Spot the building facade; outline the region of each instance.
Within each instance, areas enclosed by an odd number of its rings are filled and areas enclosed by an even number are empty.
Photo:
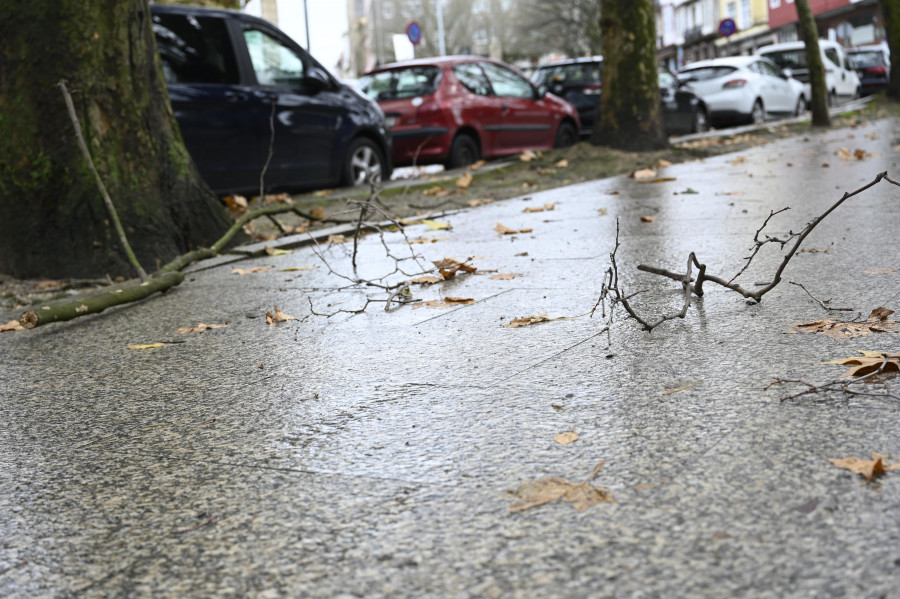
[[[863,45],[881,43],[885,38],[885,29],[878,0],[810,0],[810,7],[815,17],[820,38],[835,40],[846,48]],[[777,36],[779,42],[799,40],[799,29],[796,8],[793,0],[769,0],[769,27]]]

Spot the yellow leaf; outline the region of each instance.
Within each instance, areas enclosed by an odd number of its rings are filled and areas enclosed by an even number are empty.
[[[269,246],[265,246],[265,253],[270,256],[274,256],[285,255],[293,253],[293,250],[287,250],[275,248]]]
[[[437,230],[447,230],[452,228],[451,224],[447,222],[442,222],[424,219],[421,222],[427,225],[430,229]]]
[[[579,439],[579,437],[576,433],[572,432],[561,433],[554,436],[554,441],[562,445],[566,445],[575,441]]]
[[[468,172],[463,172],[457,180],[456,179],[455,185],[460,188],[466,188],[470,186],[473,180],[472,174]]]
[[[126,349],[135,350],[150,349],[164,346],[165,344],[161,342],[156,343],[139,345],[128,345]]]
[[[269,271],[271,269],[268,267],[252,267],[254,268],[246,269],[234,268],[232,271],[233,274],[237,274],[242,276],[248,274],[254,273],[265,272]]]

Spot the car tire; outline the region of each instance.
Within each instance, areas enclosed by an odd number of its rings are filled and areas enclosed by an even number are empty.
[[[760,124],[764,123],[766,119],[766,115],[764,107],[762,101],[759,99],[757,99],[754,104],[750,116],[750,122],[753,124]]]
[[[556,148],[563,148],[573,146],[577,141],[577,134],[573,125],[567,121],[563,121],[558,127],[555,139],[554,146]]]
[[[478,161],[480,157],[480,153],[478,145],[474,138],[470,134],[460,133],[453,140],[447,160],[445,163],[445,169],[450,169],[466,167]]]
[[[698,106],[693,116],[691,133],[700,133],[709,131],[710,127],[708,116],[705,107],[701,106]]]
[[[348,150],[341,182],[345,185],[359,185],[381,182],[385,167],[385,161],[382,151],[373,140],[360,136],[352,141]]]
[[[802,94],[798,99],[798,101],[794,111],[793,116],[798,116],[805,111],[806,107],[806,102],[805,98]]]

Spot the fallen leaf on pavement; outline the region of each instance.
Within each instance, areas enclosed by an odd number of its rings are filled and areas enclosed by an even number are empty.
[[[865,321],[842,321],[832,318],[806,323],[793,323],[788,325],[798,330],[793,332],[819,333],[840,341],[863,336],[867,336],[874,333],[900,332],[900,322],[886,319],[893,311],[882,307],[874,309]]]
[[[350,240],[342,234],[331,234],[326,238],[326,243],[331,244],[339,244],[344,243]]]
[[[454,258],[449,257],[445,257],[439,261],[431,261],[438,268],[439,272],[444,279],[449,279],[455,276],[458,271],[462,271],[468,273],[473,273],[477,271],[477,268],[465,262],[461,262]]]
[[[484,167],[487,163],[488,162],[484,160],[480,160],[468,166],[468,170],[475,171],[477,171]]]
[[[619,195],[620,193],[619,191],[615,190],[605,190],[604,193],[606,195]]]
[[[656,170],[650,169],[640,169],[632,172],[629,177],[636,179],[650,179],[656,177],[657,173]]]
[[[505,328],[516,328],[544,322],[548,322],[568,319],[573,317],[566,317],[548,318],[545,312],[540,314],[531,316],[521,317],[516,317],[509,323],[505,325],[501,325]]]
[[[729,163],[736,166],[747,162],[747,157],[745,156],[739,156],[734,159],[729,161]]]
[[[260,266],[262,267],[255,267],[248,269],[233,268],[232,272],[233,274],[237,274],[242,276],[248,274],[271,271],[270,267]]]
[[[854,376],[863,376],[875,372],[884,365],[884,372],[896,371],[900,371],[900,354],[892,354],[873,351],[856,350],[862,355],[858,357],[854,357],[823,362],[823,364],[831,364],[848,365],[853,366],[839,378]]]
[[[310,211],[310,215],[315,219],[320,220],[324,219],[326,215],[324,208],[316,206],[318,207],[313,207]]]
[[[456,187],[462,188],[466,188],[470,186],[473,180],[472,174],[468,172],[463,172],[460,176],[455,183]]]
[[[594,477],[604,462],[600,462],[592,474],[585,482],[577,483],[556,477],[548,477],[524,482],[521,486],[509,494],[519,499],[510,505],[509,511],[513,513],[520,512],[546,504],[561,500],[571,503],[576,510],[583,511],[595,505],[602,503],[615,503],[613,496],[608,490],[591,486],[589,483]]]
[[[557,173],[557,169],[553,168],[539,168],[536,170],[537,174],[544,176],[545,175],[549,175]]]
[[[891,465],[884,462],[891,455],[872,452],[871,459],[867,460],[862,458],[855,457],[839,458],[831,458],[827,459],[838,468],[846,469],[859,474],[865,477],[867,481],[872,481],[876,475],[889,471],[900,470],[900,462],[895,462]]]
[[[886,274],[890,273],[895,272],[896,269],[890,268],[880,268],[878,269],[873,269],[865,270],[863,274]]]
[[[553,164],[555,167],[560,168],[566,168],[570,165],[569,164],[568,160],[564,159],[563,159]]]
[[[410,282],[414,284],[428,285],[440,282],[444,280],[442,277],[432,276],[423,276],[411,280]]]
[[[19,322],[18,320],[12,320],[5,324],[0,326],[0,332],[6,332],[20,330],[25,330],[23,326]]]
[[[291,254],[295,250],[287,250],[275,248],[266,245],[265,249],[265,253],[270,256],[275,256]]]
[[[445,196],[450,194],[452,192],[449,190],[445,190],[442,186],[436,185],[422,192],[423,195],[428,196]]]
[[[852,152],[847,148],[841,148],[834,153],[844,160],[850,161],[855,160],[862,160],[866,158],[874,156],[861,149],[857,149]]]
[[[535,213],[547,211],[553,211],[555,208],[555,203],[547,203],[542,206],[531,206],[527,207],[522,211],[528,213]]]
[[[675,181],[677,177],[659,177],[657,178],[640,180],[638,183],[651,184],[655,183],[659,183],[671,181]]]
[[[225,196],[223,199],[228,209],[233,212],[240,213],[247,210],[248,206],[248,202],[245,196],[233,195],[235,196]]]
[[[530,150],[526,150],[528,151],[522,152],[519,156],[519,160],[523,162],[530,162],[537,158],[537,154]]]
[[[490,279],[495,280],[511,280],[523,276],[522,274],[516,273],[500,273],[490,276]]]
[[[135,350],[139,350],[156,348],[164,346],[166,344],[161,342],[149,344],[144,344],[128,345],[126,349]]]
[[[604,216],[608,214],[608,209],[606,208],[598,208],[597,211],[601,216]]]
[[[418,308],[423,307],[435,309],[453,307],[462,304],[472,304],[477,302],[472,298],[446,297],[440,300],[434,300],[414,303],[413,308]]]
[[[477,207],[483,205],[489,204],[495,201],[492,199],[471,199],[466,202],[471,207]]]
[[[280,269],[279,272],[291,272],[302,271],[313,270],[314,267],[308,266],[297,266],[293,267],[289,267],[284,269]]]
[[[269,324],[277,324],[275,323],[291,320],[296,320],[295,317],[284,313],[280,311],[276,305],[274,308],[274,314],[267,311],[266,314],[266,323]]]
[[[176,333],[182,334],[186,333],[203,332],[209,330],[228,327],[228,324],[215,324],[209,325],[202,323],[198,323],[197,327],[183,328],[179,328]]]
[[[666,389],[668,389],[660,394],[663,396],[679,392],[701,384],[701,381],[688,381],[672,386],[667,386]]]
[[[423,219],[421,222],[433,230],[447,230],[452,228],[451,224],[447,222],[442,222],[431,220]]]
[[[554,436],[554,441],[562,445],[566,445],[575,441],[579,439],[579,437],[576,433],[572,432],[561,433]]]
[[[655,165],[653,165],[657,168],[663,168],[668,166],[672,166],[672,164],[670,161],[663,159],[659,159]]]
[[[446,303],[453,304],[469,304],[476,303],[476,300],[473,298],[449,297],[450,296],[443,298]]]
[[[409,244],[428,244],[435,243],[441,241],[446,241],[446,238],[427,238],[420,237],[409,240]]]
[[[658,216],[644,216],[640,217],[641,222],[649,223],[654,222],[658,220]]]
[[[493,229],[499,233],[505,235],[520,234],[529,233],[534,230],[530,228],[525,228],[518,230],[512,229],[503,225],[498,222]]]

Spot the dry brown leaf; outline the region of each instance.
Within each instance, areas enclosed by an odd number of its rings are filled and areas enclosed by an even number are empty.
[[[501,325],[505,328],[514,328],[531,325],[542,322],[548,322],[552,320],[547,317],[546,313],[540,313],[538,315],[514,318],[511,322],[505,325]]]
[[[488,162],[484,160],[480,160],[468,166],[468,170],[473,171],[477,171],[484,167],[487,163]]]
[[[276,305],[274,308],[274,313],[266,312],[266,324],[273,324],[290,320],[296,320],[296,318],[290,315],[284,313],[280,311]]]
[[[202,323],[198,323],[197,327],[183,328],[179,328],[177,331],[178,334],[201,332],[201,333],[205,331],[215,329],[228,327],[228,324],[215,324],[209,325]]]
[[[528,151],[522,152],[519,156],[519,160],[523,162],[530,162],[537,158],[537,154],[530,150],[526,150]]]
[[[341,234],[330,234],[326,240],[327,244],[339,244],[344,243],[349,241],[350,239]]]
[[[568,160],[564,159],[562,159],[555,163],[554,164],[555,167],[560,168],[566,168],[570,165],[569,164]]]
[[[463,172],[460,176],[455,183],[456,187],[463,188],[468,188],[471,184],[473,180],[472,174],[468,172]]]
[[[745,156],[739,156],[734,159],[729,161],[729,163],[736,166],[747,162],[747,157]]]
[[[650,179],[656,177],[657,173],[656,170],[647,168],[649,169],[640,169],[634,171],[628,176],[635,179]]]
[[[312,208],[309,213],[315,219],[319,220],[324,219],[326,215],[324,208],[317,206]]]
[[[429,285],[441,282],[444,280],[442,277],[432,276],[423,276],[411,280],[410,282],[414,284]]]
[[[435,243],[441,241],[446,241],[446,238],[427,238],[420,237],[409,240],[409,244],[428,244]]]
[[[281,193],[279,194],[271,194],[263,196],[264,203],[269,204],[283,203],[284,204],[293,204],[293,200],[290,194],[286,193]]]
[[[619,195],[620,193],[619,191],[615,190],[605,190],[604,193],[606,195]]]
[[[294,267],[290,267],[278,270],[278,272],[289,272],[304,271],[313,270],[315,267],[307,266],[296,266]]]
[[[228,209],[234,212],[239,213],[247,210],[248,204],[246,197],[238,195],[231,196],[225,196],[223,199]]]
[[[554,168],[538,168],[536,171],[538,175],[544,176],[547,175],[555,174],[558,170]]]
[[[18,320],[12,320],[5,324],[0,326],[0,332],[7,332],[21,330],[25,330]]]
[[[900,354],[893,354],[871,351],[857,350],[861,356],[823,362],[823,364],[832,364],[847,365],[853,366],[839,378],[854,376],[863,376],[875,372],[884,365],[884,372],[900,371]]]
[[[511,504],[509,508],[510,512],[520,512],[559,500],[569,502],[577,511],[583,511],[595,505],[602,503],[615,503],[613,496],[608,490],[591,486],[589,483],[594,477],[605,462],[600,462],[592,474],[585,482],[579,483],[556,477],[548,477],[524,482],[519,488],[509,494],[519,499]]]
[[[477,303],[475,299],[471,298],[451,297],[449,296],[442,299],[449,304],[470,304]]]
[[[493,229],[494,230],[499,233],[504,235],[521,234],[533,232],[533,228],[523,228],[518,230],[512,229],[503,225],[498,222]]]
[[[641,222],[649,223],[654,222],[658,220],[658,216],[644,216],[640,217]]]
[[[428,196],[445,196],[450,194],[452,192],[449,190],[445,190],[442,186],[436,185],[422,192],[423,195]]]
[[[522,274],[516,273],[497,273],[499,274],[492,275],[489,279],[496,280],[511,280],[523,276]]]
[[[659,159],[655,165],[653,165],[657,168],[662,168],[670,166],[673,164],[669,161],[664,159]]]
[[[900,461],[889,464],[884,462],[891,455],[872,452],[871,459],[867,460],[862,458],[855,457],[839,458],[831,458],[827,459],[838,468],[846,469],[859,474],[865,477],[867,481],[872,481],[876,475],[889,471],[900,470]]]
[[[547,211],[553,211],[555,208],[555,203],[547,203],[542,206],[531,206],[527,207],[522,211],[528,213],[535,213]]]
[[[447,308],[457,306],[461,304],[466,304],[477,303],[473,298],[465,298],[445,297],[444,299],[419,302],[413,304],[414,309],[424,307],[434,309]]]
[[[477,271],[477,268],[465,262],[461,262],[454,258],[449,257],[445,257],[439,261],[431,261],[438,268],[439,272],[444,279],[449,279],[455,276],[457,272],[462,271],[468,273],[473,273]]]
[[[865,275],[866,274],[886,274],[890,273],[895,272],[896,269],[890,268],[879,268],[877,269],[871,269],[863,271]]]
[[[242,276],[248,274],[271,271],[270,267],[260,266],[262,267],[255,267],[248,269],[233,268],[232,272],[233,274],[237,274]]]
[[[131,350],[136,350],[151,349],[161,347],[165,345],[165,343],[159,342],[149,344],[138,344],[125,346]]]
[[[471,207],[477,207],[483,205],[489,204],[495,201],[492,199],[471,199],[466,202]]]
[[[819,333],[840,341],[858,337],[867,336],[873,333],[895,333],[900,332],[900,322],[886,319],[894,312],[883,307],[874,309],[865,321],[842,321],[832,318],[806,323],[794,323],[787,325],[796,328],[797,332],[812,333]]]
[[[561,433],[554,436],[554,441],[562,445],[566,445],[575,441],[579,439],[579,437],[576,433],[572,432],[564,432],[566,433]]]
[[[287,255],[293,253],[294,250],[287,250],[276,248],[269,246],[265,246],[265,253],[270,256]]]

